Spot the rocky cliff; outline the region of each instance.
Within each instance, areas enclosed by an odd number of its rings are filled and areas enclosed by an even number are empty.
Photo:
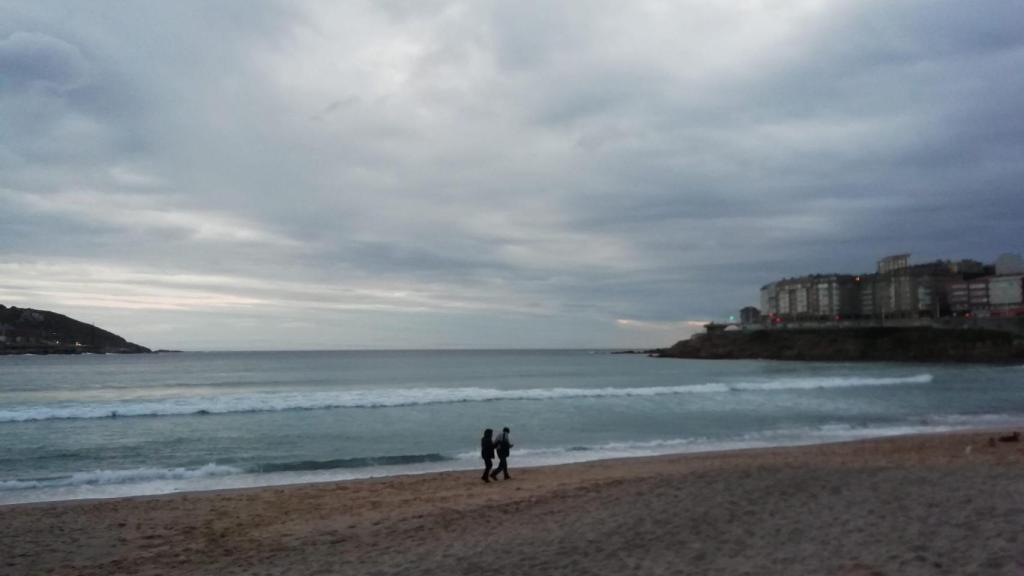
[[[54,312],[26,308],[8,307],[0,305],[0,354],[56,354],[93,353],[142,353],[151,352],[148,348],[132,343],[117,335],[89,324],[84,323]]]
[[[788,329],[722,332],[713,334],[700,334],[653,354],[660,357],[711,359],[763,359],[817,361],[886,361],[909,362],[1015,362],[1024,361],[1024,337],[1005,332],[981,329],[948,330],[929,328],[872,327],[852,329]]]

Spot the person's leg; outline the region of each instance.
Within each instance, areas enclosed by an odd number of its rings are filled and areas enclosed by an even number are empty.
[[[482,480],[486,482],[490,482],[489,477],[491,471],[492,465],[492,459],[485,459],[485,468],[483,473]]]
[[[499,462],[498,466],[491,474],[491,479],[497,479],[498,474],[502,472],[506,465],[506,460],[504,456],[499,455]],[[505,474],[507,475],[507,471]]]
[[[501,466],[503,473],[503,478],[506,480],[510,479],[510,476],[508,471],[507,456],[501,460]]]

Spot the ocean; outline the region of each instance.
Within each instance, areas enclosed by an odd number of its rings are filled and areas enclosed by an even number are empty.
[[[322,481],[481,467],[478,447],[482,429],[509,426],[515,447],[509,462],[513,477],[518,467],[659,454],[825,442],[986,426],[1012,426],[1024,423],[1024,366],[675,360],[586,350],[544,351],[356,351],[187,353],[136,355],[0,356],[0,504],[134,495]]]

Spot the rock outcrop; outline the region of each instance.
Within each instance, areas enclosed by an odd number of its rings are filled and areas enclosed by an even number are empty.
[[[873,327],[849,329],[791,329],[736,331],[697,335],[658,352],[653,356],[677,358],[716,359],[759,359],[819,361],[967,362],[984,362],[991,363],[1024,361],[1024,337],[1005,332],[981,329],[948,330],[928,328]]]

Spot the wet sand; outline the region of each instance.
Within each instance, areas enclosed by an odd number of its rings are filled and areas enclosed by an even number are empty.
[[[1024,443],[987,443],[998,431],[915,436],[827,445],[629,459],[517,470],[512,455],[512,480],[484,484],[476,472],[457,472],[319,484],[105,500],[0,506],[0,575],[99,574],[309,574],[542,575],[546,574],[913,575],[1024,575]]]

